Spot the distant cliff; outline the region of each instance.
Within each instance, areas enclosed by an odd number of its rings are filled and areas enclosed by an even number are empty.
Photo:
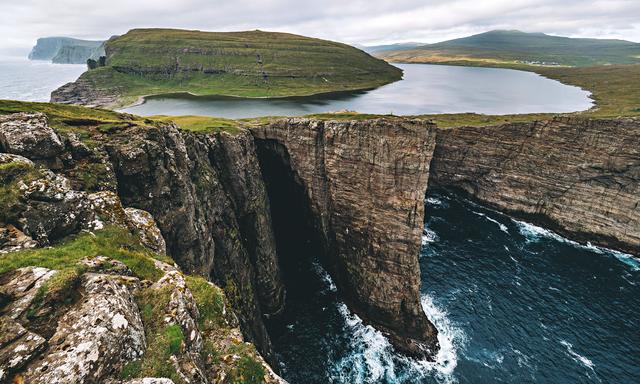
[[[37,40],[37,44],[33,47],[28,57],[31,60],[50,60],[55,63],[68,64],[84,64],[90,58],[94,58],[104,55],[104,41],[96,41],[84,40],[66,37],[45,37]]]

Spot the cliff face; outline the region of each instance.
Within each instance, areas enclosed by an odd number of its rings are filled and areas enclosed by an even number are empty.
[[[168,252],[186,272],[208,276],[225,288],[239,316],[242,329],[268,360],[273,362],[270,340],[261,317],[279,312],[284,304],[284,289],[280,276],[271,223],[268,200],[261,177],[252,137],[247,131],[234,136],[226,134],[198,135],[179,131],[174,127],[167,127],[125,131],[112,137],[106,146],[118,183],[118,193],[124,204],[149,211],[154,217],[166,240]]]
[[[260,153],[266,181],[275,167],[284,167],[304,195],[290,197],[288,210],[309,209],[313,236],[326,256],[326,263],[349,307],[370,323],[384,331],[399,350],[412,355],[431,357],[437,350],[437,331],[428,320],[420,305],[420,273],[418,258],[424,215],[424,198],[432,153],[435,143],[435,129],[427,123],[407,120],[397,121],[376,120],[359,122],[327,122],[305,119],[289,119],[252,130]],[[270,196],[286,191],[271,187]]]
[[[431,169],[430,185],[459,188],[486,204],[519,217],[524,217],[549,227],[571,238],[639,254],[640,250],[640,144],[640,120],[632,118],[604,119],[586,119],[571,117],[539,122],[517,123],[482,128],[466,127],[438,131],[436,148]]]
[[[88,58],[96,56],[104,55],[103,41],[94,41],[77,39],[65,37],[46,37],[44,38],[39,38],[29,54],[28,58],[32,60],[51,60],[55,63],[68,64],[85,64]]]
[[[89,45],[63,45],[58,51],[52,59],[52,63],[69,64],[85,64],[89,58],[96,60],[101,56],[105,56],[104,43],[97,46]]]

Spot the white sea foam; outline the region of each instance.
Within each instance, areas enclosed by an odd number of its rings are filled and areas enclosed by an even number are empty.
[[[594,366],[593,362],[589,359],[577,353],[573,350],[573,348],[572,344],[564,340],[561,340],[560,343],[561,344],[567,348],[567,352],[570,357],[575,361],[580,363],[586,367],[592,370],[593,370]]]
[[[438,330],[438,340],[440,344],[440,349],[434,362],[411,359],[394,352],[393,348],[383,334],[372,327],[364,324],[358,316],[350,312],[344,304],[340,303],[338,308],[344,319],[351,335],[351,353],[335,363],[332,374],[332,381],[337,382],[362,383],[377,383],[384,381],[393,383],[408,381],[412,382],[421,378],[431,377],[442,383],[451,383],[456,382],[453,373],[457,363],[457,351],[463,344],[465,340],[463,332],[451,324],[444,311],[437,307],[429,296],[423,296],[422,305],[428,317],[434,324]]]
[[[325,290],[329,292],[335,292],[337,291],[337,287],[335,283],[329,274],[319,263],[313,261],[312,265],[314,270],[318,276],[322,279],[325,284],[326,288]]]
[[[507,226],[492,218],[483,213],[471,210],[473,211],[471,212],[479,216],[483,217],[489,221],[495,223],[499,227],[502,232],[509,234]]]
[[[448,204],[442,200],[438,198],[432,197],[427,197],[425,200],[426,203],[439,207],[446,208],[448,207]]]
[[[424,246],[428,244],[433,243],[439,240],[439,238],[435,232],[427,228],[423,228],[423,234],[421,240],[423,246]]]
[[[526,237],[527,241],[530,242],[537,241],[542,238],[549,238],[561,242],[569,244],[577,248],[585,249],[595,253],[614,257],[625,264],[631,267],[635,271],[640,270],[640,259],[629,254],[606,248],[593,245],[590,242],[585,245],[566,238],[550,230],[522,221],[512,219],[518,227],[521,234]]]

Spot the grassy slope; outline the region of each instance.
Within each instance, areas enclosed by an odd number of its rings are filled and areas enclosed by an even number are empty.
[[[86,138],[95,132],[108,134],[122,127],[134,126],[147,127],[160,122],[174,121],[181,129],[198,133],[225,132],[232,134],[239,132],[243,124],[238,121],[228,119],[196,116],[179,116],[175,117],[159,116],[144,117],[116,112],[109,110],[59,104],[36,102],[27,102],[8,100],[0,100],[0,115],[21,112],[41,112],[46,114],[52,127],[64,132],[72,131],[79,134],[81,138]]]
[[[372,88],[401,79],[400,70],[355,48],[344,44],[290,34],[256,31],[223,33],[162,29],[134,29],[124,35],[109,41],[106,46],[108,66],[84,73],[81,78],[101,89],[110,89],[123,97],[123,104],[129,103],[144,95],[165,93],[186,92],[201,95],[228,95],[258,97],[269,97],[305,95],[337,91]]]
[[[429,45],[413,49],[382,52],[380,56],[389,61],[410,62],[465,63],[474,62],[478,64],[530,64],[534,62],[549,64],[556,66],[588,66],[618,64],[631,64],[640,63],[640,44],[622,40],[600,39],[583,39],[552,36],[539,33],[526,33],[518,31],[491,31],[485,33]]]

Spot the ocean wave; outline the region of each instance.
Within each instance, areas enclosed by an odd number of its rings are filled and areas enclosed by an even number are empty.
[[[349,311],[345,304],[339,303],[337,308],[344,318],[349,334],[352,335],[350,348],[352,352],[335,363],[332,372],[331,382],[368,383],[398,383],[413,382],[418,379],[424,379],[428,377],[440,383],[453,383],[457,381],[453,375],[458,360],[457,351],[465,341],[464,333],[450,323],[445,312],[436,306],[430,296],[422,296],[422,305],[428,317],[434,324],[439,331],[438,338],[440,349],[433,362],[408,358],[395,352],[392,346],[382,333],[369,325],[365,325],[359,317]]]
[[[574,351],[573,348],[572,344],[564,340],[560,340],[560,344],[561,344],[567,348],[567,352],[570,357],[575,361],[578,362],[583,365],[587,368],[593,370],[594,366],[594,363],[589,359],[588,358],[581,355]]]
[[[640,259],[632,255],[622,252],[594,245],[588,242],[587,244],[582,244],[564,237],[550,230],[522,221],[511,219],[517,225],[520,232],[526,239],[527,242],[532,242],[540,240],[542,238],[549,238],[564,243],[599,254],[614,257],[625,264],[629,266],[635,271],[640,271]]]
[[[443,200],[444,197],[440,198],[432,197],[431,196],[425,198],[425,203],[434,206],[441,208],[448,208],[449,205],[444,201]]]
[[[483,217],[489,221],[494,223],[497,224],[501,231],[505,233],[509,234],[507,226],[492,218],[483,213],[475,211],[472,210],[471,212],[479,216]]]
[[[422,246],[424,246],[428,244],[433,243],[439,240],[439,238],[437,234],[433,231],[427,228],[423,228],[423,234],[421,240]]]
[[[313,262],[312,265],[314,271],[321,279],[325,285],[324,292],[337,292],[337,287],[335,283],[329,273],[317,262]]]

